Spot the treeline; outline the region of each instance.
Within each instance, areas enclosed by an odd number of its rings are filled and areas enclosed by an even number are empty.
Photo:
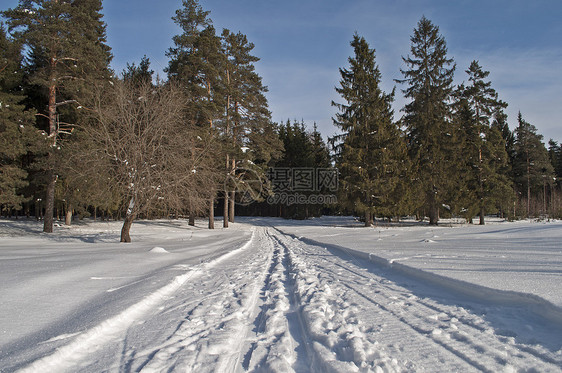
[[[340,69],[342,85],[336,89],[342,98],[334,122],[341,133],[329,140],[331,151],[314,125],[311,131],[301,122],[272,123],[265,94],[267,90],[253,66],[259,59],[252,54],[254,46],[244,34],[224,29],[219,33],[196,0],[184,0],[173,20],[181,29],[167,53],[166,81],[156,79],[147,57],[118,73],[110,69],[111,50],[107,43],[101,0],[20,1],[18,7],[1,12],[6,24],[0,25],[0,206],[3,216],[33,215],[44,220],[44,232],[52,232],[55,217],[64,218],[69,225],[74,215],[124,219],[121,241],[130,241],[129,229],[136,218],[179,217],[209,217],[209,228],[214,228],[216,211],[223,216],[222,225],[227,228],[237,213],[304,218],[329,213],[360,213],[369,225],[375,217],[390,218],[414,214],[435,224],[444,214],[471,217],[493,213],[511,216],[561,215],[560,188],[561,146],[551,140],[547,151],[536,128],[519,116],[516,132],[509,131],[504,104],[486,79],[488,74],[475,60],[467,70],[467,83],[455,88],[452,83],[455,66],[447,54],[445,40],[429,20],[422,18],[412,37],[411,55],[404,59],[403,93],[410,101],[398,123],[391,108],[395,92],[385,93],[380,88],[381,75],[375,61],[375,54],[364,39],[355,34],[352,44],[355,55],[349,59],[350,67]],[[294,185],[297,171],[302,179],[296,203],[272,199],[282,176]],[[329,176],[334,166],[339,170],[336,193],[334,183],[321,185],[318,178]],[[319,203],[318,195],[337,194],[338,204]],[[305,184],[312,177],[316,184]]]
[[[125,218],[121,239],[129,242],[129,227],[137,217],[188,216],[193,223],[195,216],[210,216],[209,227],[214,228],[213,215],[217,198],[222,198],[225,215],[233,218],[236,194],[253,187],[244,181],[247,172],[264,180],[269,162],[282,156],[282,144],[270,115],[261,78],[255,71],[254,64],[259,59],[252,54],[254,46],[245,35],[224,29],[218,35],[207,12],[194,0],[185,0],[173,19],[183,32],[173,38],[173,46],[168,52],[167,81],[155,81],[148,58],[129,65],[123,73],[117,74],[110,69],[111,51],[106,42],[106,26],[102,20],[100,0],[54,0],[50,1],[21,1],[19,5],[2,13],[7,23],[0,28],[1,53],[0,62],[2,161],[0,205],[4,214],[34,214],[44,219],[44,232],[52,232],[54,216],[66,214],[68,224],[73,214]]]
[[[381,74],[375,61],[375,52],[362,37],[356,34],[351,43],[355,54],[349,58],[349,67],[340,69],[340,86],[336,89],[344,103],[332,103],[338,110],[334,122],[341,134],[329,139],[335,150],[335,162],[340,172],[340,207],[364,217],[366,225],[372,224],[374,217],[393,218],[414,214],[419,218],[429,217],[429,224],[437,224],[439,217],[462,216],[471,222],[476,215],[482,225],[487,214],[497,214],[507,218],[550,216],[562,217],[561,191],[562,153],[560,145],[550,139],[548,150],[536,128],[519,113],[515,132],[509,129],[505,109],[508,105],[501,100],[488,79],[489,73],[475,60],[465,69],[465,82],[455,87],[453,81],[456,65],[448,55],[446,43],[437,26],[423,16],[412,34],[410,52],[403,60],[402,79],[396,80],[408,102],[402,110],[403,116],[395,123],[392,107],[395,91],[387,94],[380,89]]]

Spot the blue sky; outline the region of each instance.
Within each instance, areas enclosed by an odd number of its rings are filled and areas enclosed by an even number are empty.
[[[448,44],[449,54],[457,62],[456,83],[466,80],[464,71],[475,58],[490,74],[489,78],[502,99],[510,104],[507,110],[511,127],[515,127],[518,110],[548,139],[562,140],[562,1],[556,0],[347,0],[200,0],[201,7],[211,11],[210,17],[219,33],[224,28],[244,33],[256,46],[254,52],[262,60],[255,65],[269,91],[267,95],[274,122],[302,118],[308,125],[316,122],[324,135],[329,136],[335,133],[331,118],[336,113],[330,101],[340,101],[334,89],[339,80],[338,68],[348,66],[347,58],[353,53],[349,43],[356,30],[375,49],[382,76],[384,90],[389,91],[396,85],[392,79],[401,78],[399,70],[404,67],[401,57],[409,53],[411,33],[423,14],[439,27]],[[105,20],[108,26],[108,43],[114,50],[113,68],[119,72],[130,62],[137,62],[146,54],[151,60],[153,69],[160,72],[167,64],[166,51],[172,44],[171,37],[180,32],[170,19],[181,5],[181,0],[105,0],[104,5]],[[398,116],[405,102],[397,84],[397,97],[394,108]],[[4,0],[2,8],[16,6],[17,0]]]

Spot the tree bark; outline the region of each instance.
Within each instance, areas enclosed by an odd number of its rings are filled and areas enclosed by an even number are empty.
[[[65,217],[65,225],[70,226],[71,226],[72,223],[73,209],[71,204],[67,204],[66,212]]]
[[[235,202],[234,204],[235,198],[235,191],[231,191],[230,193],[229,204],[229,220],[230,222],[234,222],[235,216]]]
[[[190,211],[189,216],[188,225],[193,226],[195,226],[195,214],[191,212]]]
[[[54,202],[56,179],[53,170],[49,170],[47,174],[47,188],[45,198],[45,206],[44,223],[43,232],[48,233],[53,233],[54,209]]]
[[[209,201],[209,219],[208,228],[210,229],[214,229],[214,199],[212,196]]]
[[[229,218],[228,220],[229,212],[229,192],[228,192],[225,187],[224,195],[224,199],[223,216],[223,228],[228,228],[229,226]]]
[[[373,225],[372,216],[371,212],[367,210],[365,213],[365,227],[371,227]]]
[[[429,210],[429,225],[438,225],[439,215],[437,204],[434,197],[430,199]]]
[[[121,232],[121,237],[120,242],[124,242],[128,243],[131,242],[130,233],[130,229],[132,224],[135,217],[133,214],[127,214],[125,218],[123,226]]]
[[[229,220],[228,218],[229,214],[229,197],[228,186],[229,182],[228,178],[230,175],[230,171],[229,169],[230,165],[229,156],[227,153],[226,160],[226,167],[225,167],[227,175],[227,181],[224,186],[224,196],[223,217],[223,228],[228,228],[228,224]]]
[[[482,207],[480,210],[480,220],[479,225],[485,225],[485,221],[484,210]]]
[[[235,214],[235,195],[236,191],[232,190],[230,193],[229,212],[229,220],[230,222],[234,222]],[[236,163],[235,159],[232,159],[231,170],[232,175],[234,176],[236,167]]]
[[[55,194],[56,176],[54,172],[54,155],[49,153],[47,162],[49,169],[47,173],[47,187],[45,199],[45,215],[43,232],[48,233],[53,233],[53,227],[54,205]],[[52,83],[49,88],[48,112],[49,124],[49,135],[52,139],[52,147],[51,151],[55,150],[57,137],[56,112],[56,85]],[[56,64],[56,59],[51,57],[51,71],[54,71]],[[49,80],[54,83],[55,79],[52,72]]]

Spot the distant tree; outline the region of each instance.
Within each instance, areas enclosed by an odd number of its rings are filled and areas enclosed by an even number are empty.
[[[149,58],[145,54],[137,67],[134,62],[131,64],[127,63],[127,67],[123,71],[122,75],[124,80],[128,81],[132,81],[136,84],[152,83],[153,79],[154,71],[150,69],[150,62]]]
[[[469,84],[467,86],[461,85],[457,90],[458,103],[459,109],[456,116],[462,135],[462,159],[464,167],[461,175],[465,193],[464,197],[465,208],[468,212],[467,217],[470,221],[475,212],[479,213],[481,226],[485,223],[485,211],[501,206],[506,207],[506,203],[512,201],[512,187],[507,173],[509,160],[504,141],[499,126],[492,126],[494,122],[499,123],[494,117],[499,116],[499,121],[503,121],[503,110],[508,105],[500,100],[497,93],[491,86],[491,82],[485,80],[490,73],[483,70],[477,61],[473,61],[467,71]]]
[[[312,131],[308,130],[303,120],[300,122],[287,120],[286,124],[278,125],[279,136],[284,150],[281,157],[274,162],[274,167],[270,170],[275,173],[269,175],[272,180],[272,192],[280,196],[284,194],[298,194],[306,197],[318,193],[327,192],[321,188],[315,188],[314,182],[315,173],[320,169],[326,169],[330,167],[329,150],[315,124]],[[314,216],[320,216],[325,205],[320,204],[298,203],[290,204],[283,201],[274,205],[278,215],[289,218],[305,219]],[[299,176],[294,174],[304,169],[311,174],[307,174],[312,185],[307,185],[302,188],[293,189],[295,179]],[[283,185],[286,181],[292,186],[286,189]]]
[[[543,136],[538,134],[535,126],[524,120],[520,112],[518,114],[518,126],[515,131],[516,136],[515,147],[515,158],[513,168],[515,179],[516,189],[521,196],[526,195],[526,217],[531,216],[531,201],[533,197],[537,198],[544,193],[546,186],[552,183],[554,176],[554,169],[550,161],[548,152],[542,141]],[[546,194],[542,197],[546,200]]]
[[[549,139],[549,146],[548,151],[550,160],[555,172],[556,177],[559,182],[562,180],[562,146],[552,139]]]
[[[454,129],[451,124],[451,111],[450,104],[455,66],[452,59],[447,57],[447,46],[444,38],[439,32],[439,28],[423,16],[417,26],[411,39],[411,55],[402,58],[408,70],[400,70],[405,78],[396,82],[409,85],[403,92],[410,101],[404,108],[405,115],[403,119],[414,179],[413,186],[422,193],[421,204],[427,209],[430,224],[437,225],[439,217],[439,206],[444,204],[455,180],[454,174],[458,169],[457,158],[458,140],[454,138]]]
[[[340,202],[350,209],[365,216],[365,226],[371,226],[375,215],[392,216],[398,209],[400,197],[396,191],[405,174],[406,146],[400,130],[393,120],[392,102],[394,98],[394,92],[387,94],[380,89],[381,74],[375,62],[375,50],[371,49],[363,37],[355,34],[351,43],[354,50],[354,56],[349,58],[350,69],[340,68],[340,87],[335,88],[346,103],[332,103],[340,110],[332,121],[343,132],[332,139],[336,152],[336,166],[340,171],[341,198]]]
[[[9,30],[16,40],[28,49],[27,65],[29,88],[35,95],[36,108],[44,122],[37,122],[45,129],[52,143],[43,167],[46,175],[46,183],[44,232],[53,232],[53,216],[55,204],[55,190],[57,178],[56,151],[60,146],[59,139],[71,130],[70,125],[78,114],[69,109],[63,110],[63,106],[86,100],[91,91],[92,82],[109,78],[110,74],[108,66],[111,59],[110,49],[106,44],[105,25],[101,19],[101,0],[52,0],[48,1],[32,0],[21,0],[17,7],[3,12],[9,26]]]

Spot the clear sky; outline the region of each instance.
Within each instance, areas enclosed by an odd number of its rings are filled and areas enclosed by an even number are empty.
[[[303,120],[310,125],[315,121],[324,135],[329,136],[335,133],[331,118],[336,113],[330,101],[341,101],[333,89],[339,82],[339,67],[348,67],[347,59],[352,53],[349,43],[356,30],[376,50],[377,62],[382,70],[383,90],[390,91],[396,84],[393,80],[402,77],[399,70],[405,67],[401,58],[409,53],[411,33],[423,14],[439,27],[447,42],[450,56],[457,62],[456,83],[466,80],[465,71],[472,60],[478,60],[484,69],[490,71],[489,78],[502,99],[507,102],[510,127],[515,128],[518,110],[548,139],[562,140],[562,1],[558,0],[287,0],[199,0],[202,7],[211,12],[210,17],[219,33],[224,28],[243,33],[256,45],[254,54],[262,60],[255,65],[269,91],[267,95],[274,121]],[[167,62],[165,52],[172,44],[171,37],[180,32],[170,19],[181,5],[181,0],[104,0],[105,20],[108,26],[108,43],[113,49],[114,59],[112,65],[117,72],[121,72],[128,62],[137,62],[146,54],[151,60],[153,69],[161,73]],[[397,85],[397,97],[394,108],[398,116],[405,102],[400,91],[404,87]],[[17,0],[2,0],[2,10],[17,5]]]

